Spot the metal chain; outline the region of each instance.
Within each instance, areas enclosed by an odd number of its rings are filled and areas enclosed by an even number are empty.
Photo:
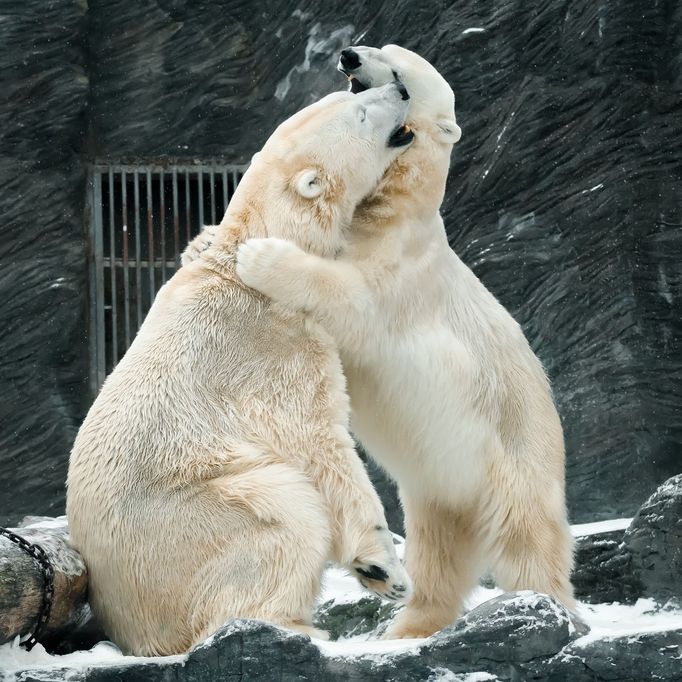
[[[21,548],[38,563],[42,571],[43,581],[43,590],[41,606],[33,633],[20,643],[28,652],[35,646],[47,625],[50,617],[54,595],[54,570],[47,554],[39,545],[34,544],[5,528],[0,527],[0,536],[4,536]]]

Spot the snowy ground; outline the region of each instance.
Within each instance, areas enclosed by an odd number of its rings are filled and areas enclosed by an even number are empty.
[[[579,640],[586,642],[591,640],[644,632],[682,628],[682,610],[655,611],[656,605],[652,599],[640,599],[633,605],[613,604],[579,604],[578,613],[590,627],[590,633]],[[35,667],[48,668],[62,667],[79,668],[95,665],[103,666],[143,660],[125,656],[110,642],[101,642],[89,651],[83,651],[61,656],[50,655],[38,644],[30,653],[19,647],[18,641],[0,646],[0,671],[12,673]],[[322,652],[330,656],[375,655],[379,656],[419,646],[425,640],[408,640],[388,641],[376,640],[367,634],[332,642],[315,641]],[[325,574],[321,603],[333,599],[337,603],[355,602],[366,594],[354,578],[337,568],[330,568]],[[609,531],[626,529],[630,519],[618,520],[574,526],[573,533],[576,537]],[[480,586],[472,595],[467,604],[468,608],[472,608],[502,593],[500,589],[487,589]],[[183,656],[167,657],[167,662],[183,660]],[[487,678],[483,676],[476,679],[483,680]]]

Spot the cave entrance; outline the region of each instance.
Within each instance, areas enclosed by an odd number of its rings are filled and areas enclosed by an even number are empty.
[[[186,245],[205,224],[214,224],[222,219],[227,205],[244,171],[244,166],[211,161],[212,162],[93,164],[88,177],[89,275],[90,386],[94,396],[129,346],[151,305],[158,290],[180,266],[180,256]]]

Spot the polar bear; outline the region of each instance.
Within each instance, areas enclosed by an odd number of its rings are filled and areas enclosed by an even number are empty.
[[[344,232],[359,201],[374,188],[390,163],[407,148],[412,136],[402,127],[408,104],[404,86],[394,82],[359,99],[350,93],[337,93],[301,111],[278,128],[247,170],[216,233],[213,244],[163,286],[130,348],[105,383],[79,431],[69,461],[67,505],[71,538],[88,566],[91,606],[108,634],[126,652],[142,656],[184,652],[232,617],[257,618],[317,636],[324,634],[311,628],[311,615],[326,560],[331,559],[352,569],[365,586],[388,599],[402,601],[410,595],[409,578],[397,557],[380,502],[356,453],[348,429],[349,407],[340,361],[334,342],[317,323],[270,301],[245,286],[235,275],[236,246],[248,237],[274,235],[327,259],[343,248]]]
[[[565,509],[563,433],[546,375],[517,323],[449,247],[439,208],[442,203],[452,148],[461,135],[454,111],[454,93],[440,74],[423,58],[395,45],[382,48],[356,47],[343,51],[339,67],[350,76],[353,93],[400,78],[411,96],[407,122],[415,134],[415,142],[390,168],[379,187],[356,210],[345,251],[329,259],[282,239],[251,239],[239,247],[237,272],[246,284],[296,310],[309,312],[338,342],[351,403],[351,429],[366,449],[398,483],[407,531],[406,563],[414,584],[414,596],[389,628],[386,637],[403,638],[427,636],[453,621],[484,569],[492,567],[498,584],[506,590],[531,589],[550,594],[571,609],[574,605],[570,575],[572,564],[572,541]]]

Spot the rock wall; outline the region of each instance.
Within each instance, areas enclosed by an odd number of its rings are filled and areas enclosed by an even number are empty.
[[[24,513],[57,513],[63,505],[63,483],[70,442],[87,405],[86,270],[83,219],[85,163],[95,158],[221,157],[234,162],[246,162],[280,119],[343,83],[334,68],[338,50],[352,42],[380,45],[391,41],[419,51],[439,68],[455,88],[463,139],[455,149],[444,214],[452,246],[520,321],[551,375],[566,431],[569,505],[575,521],[631,514],[658,483],[682,469],[682,381],[679,370],[682,306],[682,135],[682,8],[673,0],[642,5],[638,0],[537,0],[468,0],[414,4],[274,0],[256,5],[245,0],[92,0],[87,4],[73,0],[0,0],[3,100],[0,104],[0,320],[0,468],[6,473],[1,484],[0,520],[16,520]]]
[[[68,452],[86,406],[87,341],[85,335],[87,282],[83,220],[85,178],[81,155],[88,87],[85,52],[86,18],[84,6],[74,0],[30,1],[0,0],[0,219],[0,525],[34,512],[54,514],[63,509],[63,494]]]

